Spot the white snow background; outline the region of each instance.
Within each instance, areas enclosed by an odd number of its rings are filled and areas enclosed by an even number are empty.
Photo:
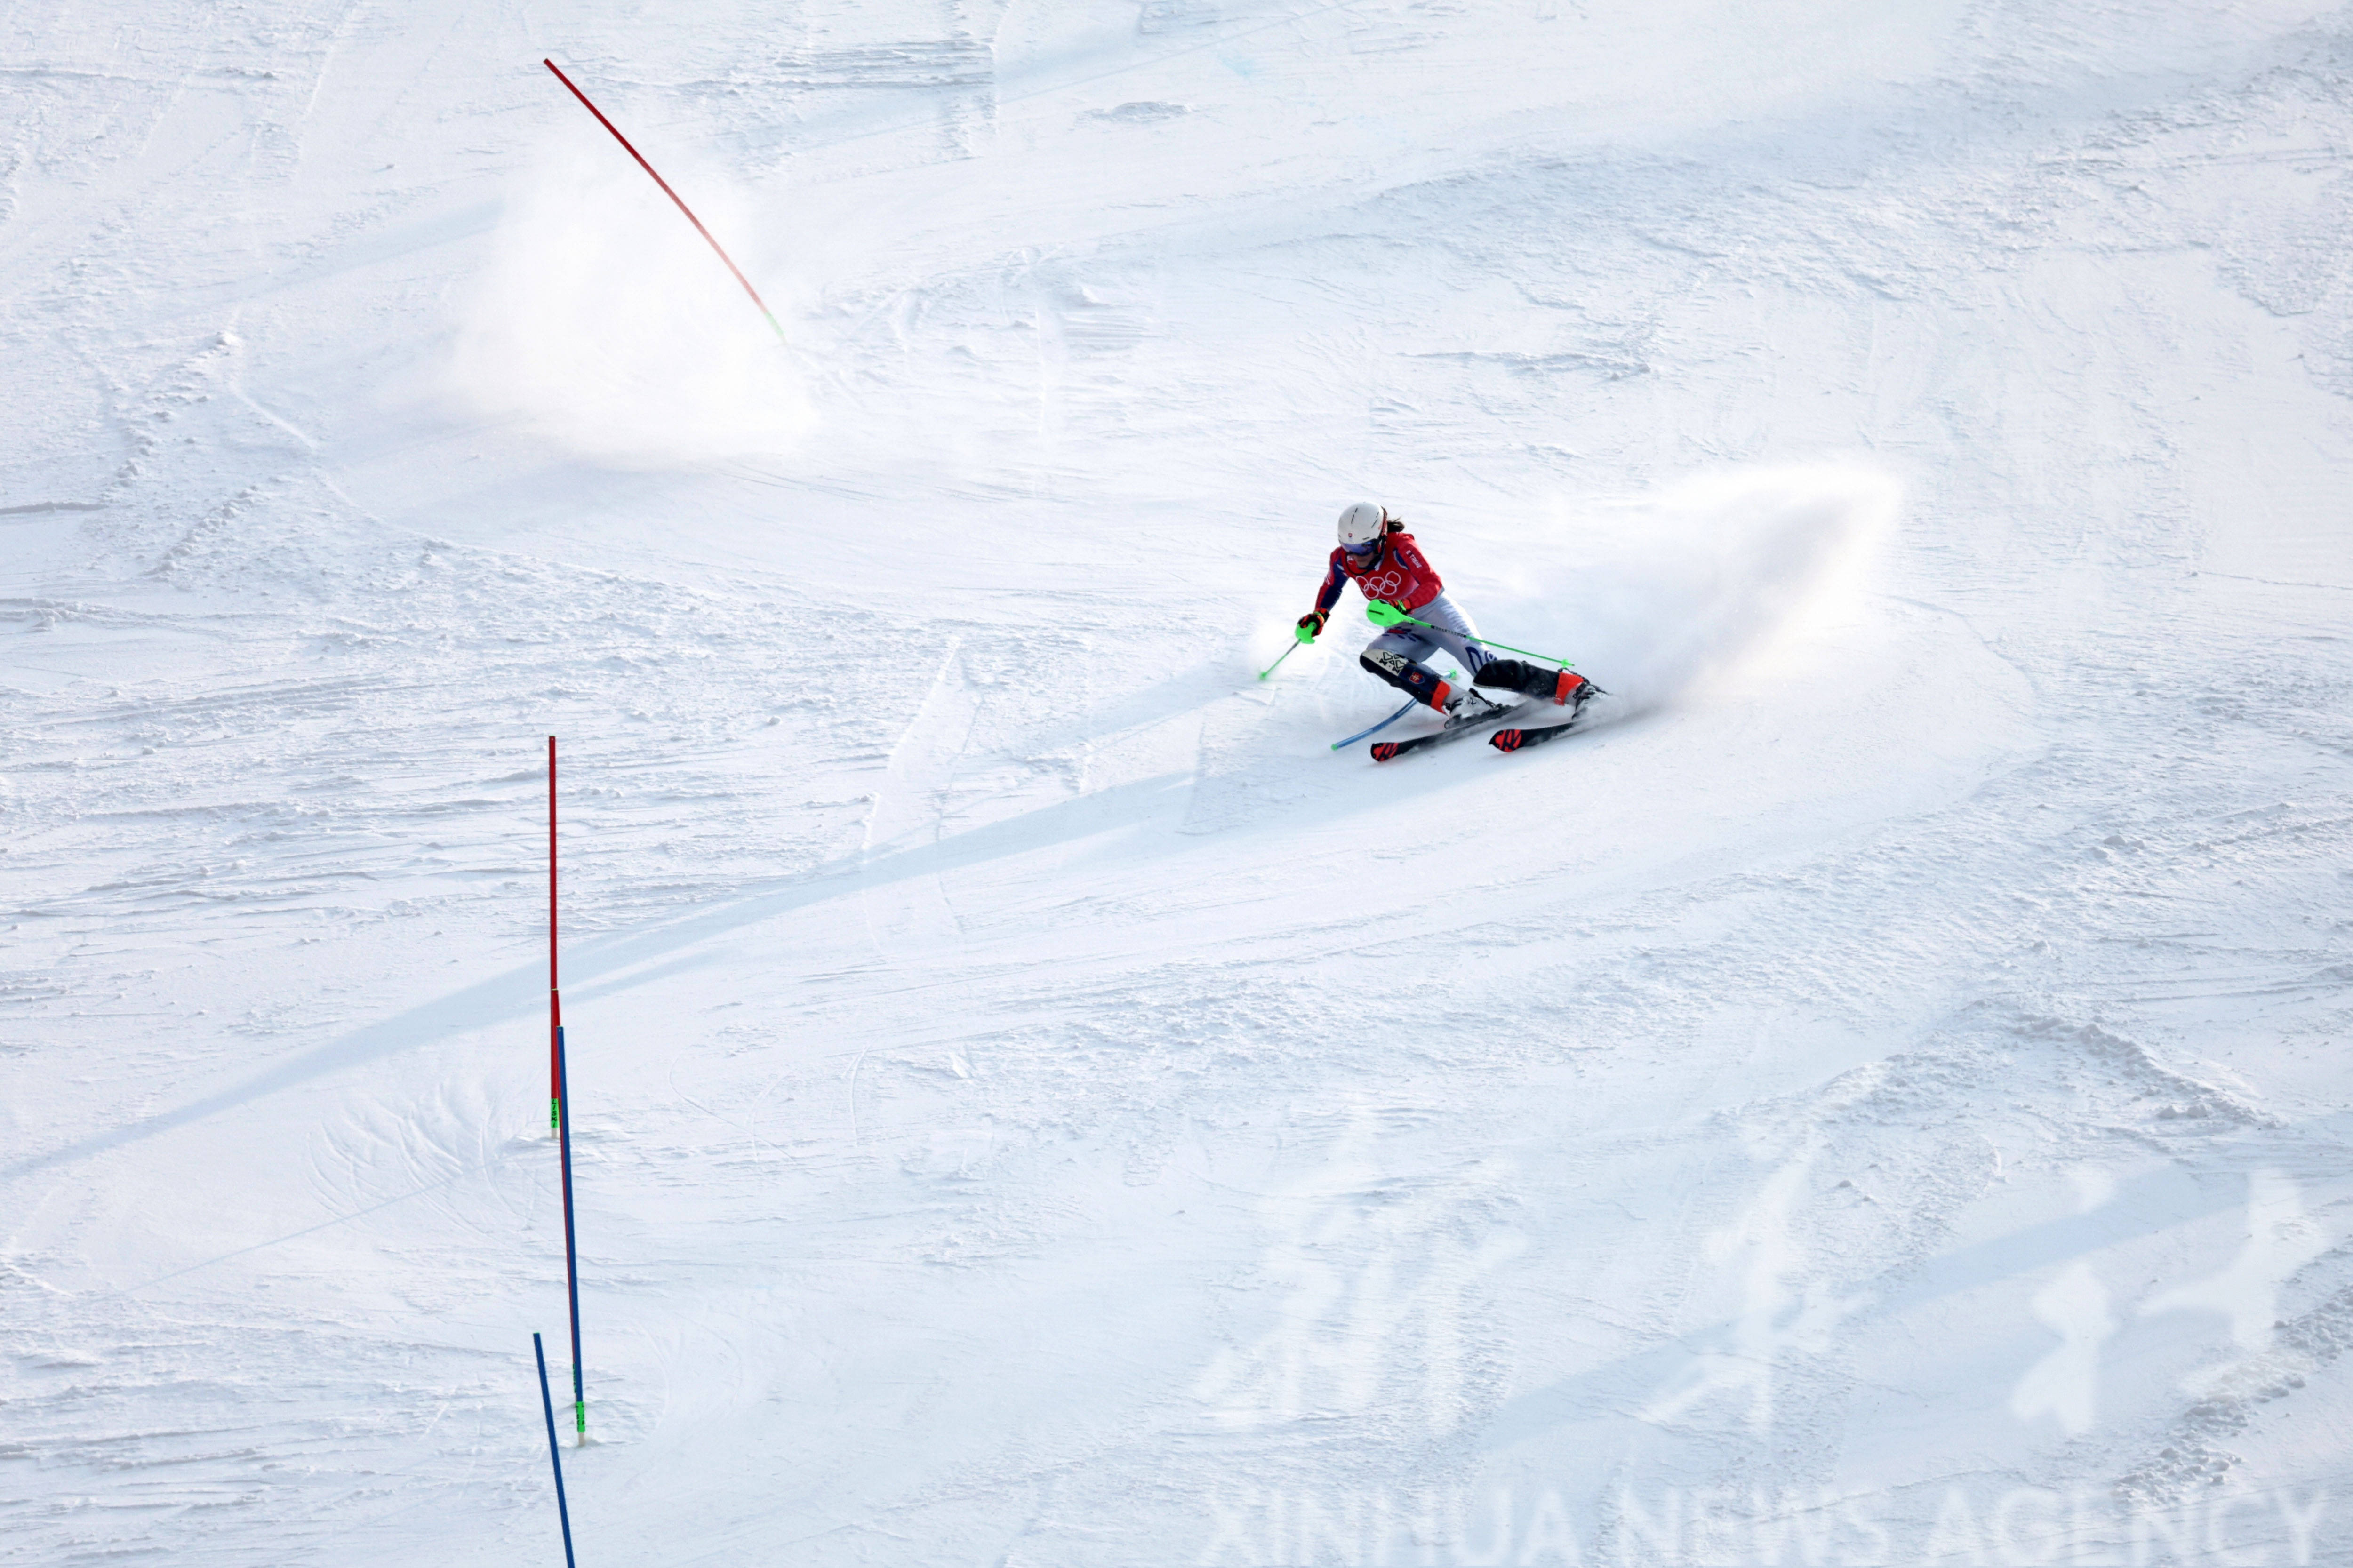
[[[557,1161],[545,1133],[543,742],[562,737],[565,945],[589,1431],[565,1453],[581,1563],[2353,1563],[2353,1178],[2344,1070],[2353,923],[2353,10],[2287,0],[1758,0],[839,2],[672,7],[28,3],[0,21],[0,1562],[501,1565],[560,1560],[530,1332],[568,1378]],[[1588,735],[1511,757],[1472,744],[1381,766],[1328,745],[1392,705],[1356,664],[1358,603],[1261,684],[1316,585],[1338,509],[1364,497],[1399,510],[1488,634],[1574,659],[1613,695]],[[782,346],[698,237],[539,62],[564,64],[725,241],[787,330]]]

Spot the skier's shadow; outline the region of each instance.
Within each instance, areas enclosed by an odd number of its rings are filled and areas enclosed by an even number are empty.
[[[1186,823],[1200,774],[1166,773],[1080,795],[926,844],[871,857],[860,851],[719,906],[580,943],[566,953],[575,994],[616,991],[656,977],[638,969],[712,938],[833,900],[917,877],[938,875],[1166,818],[1173,833]],[[0,1184],[53,1169],[164,1133],[338,1070],[385,1058],[432,1039],[522,1018],[543,1006],[547,991],[536,961],[318,1046],[217,1093],[0,1168]],[[1357,811],[1458,783],[1461,775],[1437,753],[1381,773],[1383,787],[1356,793]],[[1342,793],[1335,786],[1265,803],[1217,832],[1261,831],[1297,813],[1311,810],[1328,822]],[[1131,699],[1113,714],[1129,725],[1155,722],[1196,703],[1179,698],[1192,680],[1181,678]],[[1360,751],[1330,761],[1364,766]]]
[[[628,972],[720,935],[809,907],[913,878],[939,874],[1181,815],[1192,784],[1189,774],[1167,774],[1081,795],[927,844],[873,857],[848,855],[812,873],[776,882],[771,889],[661,923],[582,942],[567,952],[568,967],[582,989],[618,989],[649,977]],[[538,1011],[547,996],[543,970],[533,962],[333,1039],[210,1096],[0,1168],[0,1183],[35,1174],[164,1133],[332,1072],[382,1058],[438,1037],[516,1020]]]

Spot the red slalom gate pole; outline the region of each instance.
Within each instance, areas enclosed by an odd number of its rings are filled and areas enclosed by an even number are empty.
[[[550,58],[543,58],[543,64],[614,137],[672,201],[719,257],[775,331],[780,341],[790,346],[783,329],[747,279],[685,203],[611,121]]]

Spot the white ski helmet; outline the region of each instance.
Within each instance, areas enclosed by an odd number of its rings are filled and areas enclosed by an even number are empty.
[[[1386,512],[1377,503],[1360,501],[1346,507],[1338,518],[1337,538],[1343,546],[1356,548],[1378,541],[1386,531]]]

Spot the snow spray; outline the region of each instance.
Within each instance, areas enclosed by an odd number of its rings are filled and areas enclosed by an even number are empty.
[[[649,468],[670,473],[683,466],[756,458],[764,461],[797,448],[821,423],[799,353],[782,350],[743,315],[743,292],[691,227],[663,213],[670,202],[630,161],[610,157],[603,142],[580,136],[567,111],[533,158],[543,166],[512,191],[482,262],[450,295],[456,327],[438,374],[450,395],[501,429],[550,443],[601,468]],[[754,225],[758,208],[714,172],[701,207],[725,227]],[[763,297],[790,285],[782,274],[759,289]]]
[[[569,1141],[568,1078],[564,1028],[561,1023],[557,964],[556,737],[548,737],[549,819],[549,867],[552,1120],[559,1146],[576,1432],[585,1444],[585,1392],[581,1353],[571,1152]]]
[[[790,345],[783,329],[748,279],[686,204],[610,121],[550,58],[543,58],[543,64],[602,124],[657,184],[719,257],[775,331],[780,342]]]
[[[1581,668],[1615,691],[1630,712],[1657,708],[1745,663],[1782,656],[1792,637],[1856,612],[1870,569],[1899,510],[1900,489],[1888,476],[1855,467],[1820,464],[1734,470],[1685,481],[1658,494],[1619,502],[1564,506],[1537,558],[1560,564],[1540,568],[1523,586],[1535,620],[1576,636],[1584,655]]]
[[[575,1561],[568,1520],[568,1510],[561,1468],[560,1454],[541,1335],[534,1331],[533,1339],[553,1467],[567,1568],[574,1568]]]

